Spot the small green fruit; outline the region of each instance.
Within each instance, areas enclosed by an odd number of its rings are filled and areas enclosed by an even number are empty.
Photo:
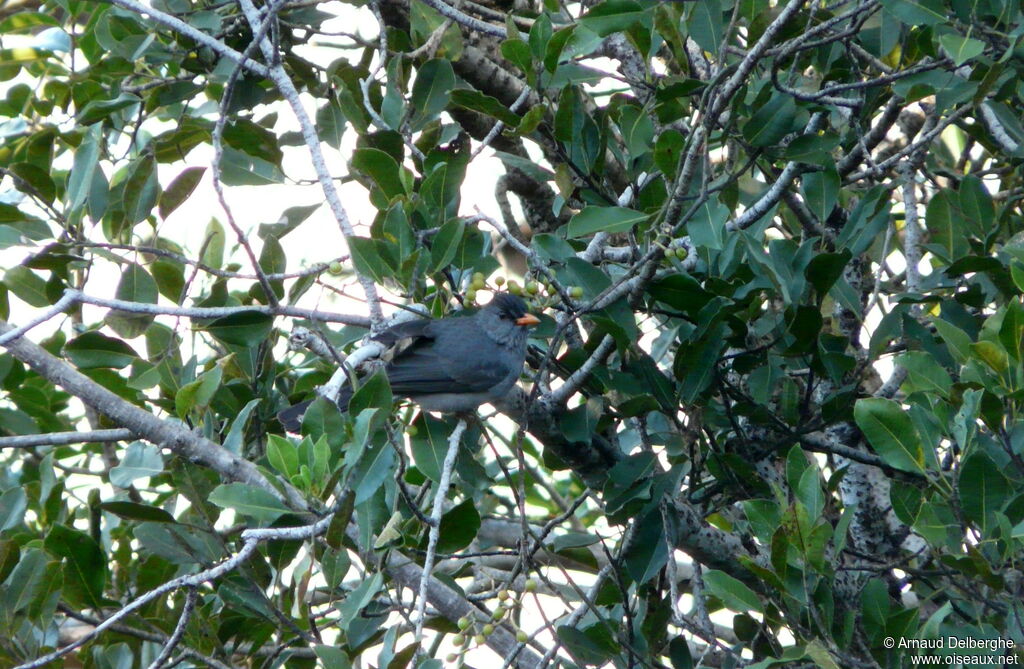
[[[526,284],[526,292],[531,295],[535,295],[539,293],[540,285],[536,281],[532,281]]]
[[[516,633],[516,641],[519,643],[525,643],[530,639],[526,632],[522,630],[518,630]]]
[[[502,286],[505,282],[505,278],[501,276],[499,276],[494,279],[494,283],[498,286]]]
[[[483,626],[482,631],[483,636],[490,636],[494,631],[494,625],[488,623]]]
[[[573,286],[569,289],[569,293],[572,298],[577,300],[582,298],[584,294],[583,288],[579,286]]]
[[[486,641],[486,637],[482,634],[478,634],[473,637],[474,642],[478,645],[483,645]]]
[[[457,625],[460,630],[465,630],[469,628],[472,624],[472,620],[468,617],[463,616],[457,621]]]
[[[685,259],[688,255],[688,250],[684,247],[679,247],[675,249],[675,254],[677,258],[681,260]]]
[[[506,611],[503,607],[499,606],[493,612],[491,618],[496,621],[500,620],[505,616]]]
[[[467,641],[467,636],[463,634],[459,634],[453,637],[453,643],[457,646],[463,646]]]
[[[525,592],[533,592],[537,590],[538,585],[536,580],[531,578],[525,580],[524,587]]]
[[[467,290],[465,296],[467,301],[475,302],[477,297],[477,292],[475,288],[471,288]]]
[[[335,275],[340,275],[343,271],[343,266],[340,262],[334,261],[329,264],[328,270],[330,274]]]
[[[448,655],[447,654],[446,661],[449,663],[456,663],[459,657],[458,654],[452,653]]]
[[[508,599],[510,596],[509,592],[506,590],[502,590],[497,593],[497,597],[500,601],[504,601]]]

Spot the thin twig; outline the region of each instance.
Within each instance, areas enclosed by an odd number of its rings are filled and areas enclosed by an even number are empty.
[[[615,339],[610,335],[605,335],[588,359],[575,371],[569,376],[561,386],[545,395],[543,401],[550,402],[554,407],[565,403],[571,395],[575,393],[586,380],[597,366],[602,364],[615,348]]]
[[[90,431],[72,431],[30,435],[22,435],[7,437],[0,437],[0,449],[11,448],[26,448],[42,446],[54,446],[78,443],[107,442],[123,441],[136,438],[135,434],[130,430],[121,428]]]
[[[14,340],[22,336],[30,330],[35,327],[63,312],[77,301],[73,295],[67,291],[55,304],[41,314],[24,325],[20,326],[0,335],[0,346],[4,346],[9,342]]]
[[[282,65],[278,63],[265,71],[265,76],[271,80],[291,108],[300,126],[304,141],[310,153],[312,163],[327,201],[346,240],[356,235],[339,195],[321,149],[319,136],[315,125],[303,106],[299,93]],[[365,294],[372,324],[377,327],[383,320],[381,304],[376,287],[372,280],[357,271],[356,276]],[[258,30],[260,23],[259,12],[250,0],[238,0],[253,30]],[[275,62],[275,55],[268,40],[264,38],[260,44],[268,61]]]
[[[452,20],[465,27],[478,32],[496,37],[505,38],[507,34],[504,28],[490,24],[465,14],[449,5],[442,0],[423,0],[426,5],[434,9],[443,16]]]
[[[133,313],[176,316],[189,318],[206,319],[220,318],[241,313],[254,312],[274,316],[288,316],[308,319],[312,321],[334,322],[361,327],[370,327],[370,320],[364,316],[305,309],[284,305],[273,307],[261,305],[228,307],[178,307],[105,298],[89,295],[73,289],[69,289],[65,292],[75,297],[73,301]]]
[[[416,615],[415,641],[418,645],[417,654],[420,652],[427,599],[427,590],[436,555],[436,548],[440,533],[440,526],[444,505],[461,439],[467,427],[466,419],[460,419],[456,425],[449,439],[448,448],[443,464],[438,485],[435,494],[431,515],[432,524],[429,528],[427,550],[424,561],[417,598]]]
[[[186,600],[184,604],[183,609],[175,629],[158,656],[149,666],[148,669],[161,669],[168,660],[182,639],[194,610],[197,598],[197,587],[188,587],[186,593]]]
[[[213,567],[195,574],[182,576],[168,581],[138,597],[101,622],[87,634],[64,647],[34,660],[20,665],[14,669],[35,669],[62,657],[89,641],[131,613],[157,598],[180,588],[195,588],[207,582],[215,580],[233,571],[247,561],[257,549],[260,542],[272,540],[302,540],[317,536],[326,530],[334,516],[329,515],[310,525],[295,527],[247,530],[241,534],[243,545],[236,554]]]
[[[247,255],[260,284],[268,303],[273,307],[278,306],[278,299],[249,242],[246,234],[237,222],[227,201],[220,175],[220,170],[223,158],[223,132],[227,122],[235,85],[243,69],[240,62],[233,69],[225,85],[224,93],[220,102],[220,112],[216,121],[212,135],[212,142],[214,153],[212,175],[212,183],[220,205],[225,214],[228,224],[235,233],[237,241]],[[266,8],[266,18],[257,29],[253,27],[253,37],[242,55],[248,59],[263,39],[273,23],[282,0],[276,0],[269,3]]]

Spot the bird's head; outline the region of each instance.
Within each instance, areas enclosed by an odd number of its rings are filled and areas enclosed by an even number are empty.
[[[525,344],[527,328],[540,322],[536,316],[528,312],[526,303],[520,297],[507,293],[497,293],[493,298],[479,313],[479,317],[483,325],[497,340],[513,340]]]
[[[540,322],[536,316],[528,312],[526,304],[523,299],[510,293],[497,293],[485,309],[494,311],[499,318],[513,323],[518,326],[523,327],[535,325]]]

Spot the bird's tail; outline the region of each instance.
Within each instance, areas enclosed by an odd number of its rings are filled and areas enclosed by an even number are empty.
[[[306,411],[313,401],[312,399],[297,403],[284,409],[277,414],[277,418],[288,432],[296,433],[300,433],[302,420]],[[346,386],[340,390],[337,402],[339,410],[343,412],[347,411],[349,403],[352,397],[353,393],[350,387]]]

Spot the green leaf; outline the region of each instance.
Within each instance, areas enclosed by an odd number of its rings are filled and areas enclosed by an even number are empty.
[[[655,164],[667,178],[674,178],[679,165],[679,161],[685,149],[686,141],[682,134],[677,130],[670,128],[660,133],[655,142],[653,156]],[[708,200],[717,202],[716,198],[712,197]]]
[[[947,12],[939,0],[882,0],[882,6],[891,13],[906,24],[914,26],[919,25],[936,25],[948,22]]]
[[[786,135],[793,131],[797,110],[796,103],[791,96],[781,93],[776,93],[766,104],[755,110],[749,121],[743,126],[742,133],[749,143],[755,147],[768,147],[776,144]],[[702,1],[699,5],[705,5]]]
[[[1004,348],[998,343],[987,340],[981,340],[970,345],[972,357],[976,357],[986,364],[989,368],[998,373],[1002,373],[1006,371],[1009,365],[1008,355]]]
[[[719,355],[725,346],[724,336],[725,326],[718,323],[708,335],[692,345],[681,347],[677,351],[673,367],[673,371],[682,382],[680,393],[680,399],[685,403],[690,404],[711,384]]]
[[[398,163],[388,154],[378,149],[367,149],[357,149],[352,157],[352,168],[357,170],[369,176],[388,200],[397,196],[406,195],[406,186],[402,183]]]
[[[20,299],[31,306],[39,308],[50,306],[51,302],[46,292],[46,282],[33,271],[22,265],[17,265],[6,270],[3,279],[3,284]]]
[[[947,321],[941,318],[933,318],[932,323],[935,327],[939,335],[944,341],[948,349],[953,357],[958,363],[963,364],[971,357],[971,342],[970,338],[964,331]]]
[[[273,468],[289,479],[299,473],[299,459],[297,449],[291,441],[278,435],[270,434],[268,438],[266,450],[268,460]]]
[[[545,13],[536,18],[533,25],[530,29],[528,40],[533,56],[538,60],[544,57],[547,45],[553,34],[551,18]]]
[[[17,526],[25,522],[25,513],[27,506],[27,496],[24,488],[20,487],[12,487],[0,495],[0,532]]]
[[[825,222],[837,202],[840,188],[840,177],[835,168],[831,168],[815,172],[808,173],[803,176],[801,182],[801,190],[804,195],[807,206],[820,222]]]
[[[451,91],[451,105],[472,110],[501,121],[512,128],[517,126],[522,118],[510,110],[496,98],[471,89],[458,89]]]
[[[571,25],[555,31],[547,43],[543,60],[545,68],[549,73],[554,73],[561,60],[562,53],[566,45],[575,33],[576,25]]]
[[[945,53],[953,60],[955,65],[958,67],[967,61],[973,59],[982,54],[985,48],[985,43],[979,40],[952,33],[940,35],[939,40],[940,45]]]
[[[224,228],[215,218],[211,218],[207,225],[204,235],[204,248],[202,256],[202,262],[207,265],[218,269],[222,267],[226,238]]]
[[[354,267],[359,274],[370,278],[379,284],[383,284],[385,280],[393,275],[392,270],[384,260],[382,256],[382,249],[383,241],[374,239],[354,236],[346,238]]]
[[[124,184],[122,204],[126,223],[132,225],[146,220],[150,215],[160,194],[160,186],[157,175],[155,158],[151,154],[147,154],[132,163]]]
[[[103,592],[107,577],[107,560],[100,547],[92,537],[85,533],[60,524],[54,524],[44,542],[45,549],[51,554],[65,560],[63,592],[75,605],[98,609],[104,601]]]
[[[495,156],[501,160],[507,166],[517,169],[523,172],[532,179],[542,183],[554,179],[555,177],[554,173],[533,161],[527,159],[523,157],[499,151],[495,151]]]
[[[195,381],[185,385],[179,389],[175,395],[175,410],[177,415],[183,419],[187,418],[189,413],[194,410],[202,410],[207,407],[220,386],[223,375],[223,368],[219,364],[203,374]]]
[[[123,519],[130,520],[148,522],[171,523],[176,522],[172,515],[159,507],[127,501],[111,501],[99,504],[101,509],[114,514]]]
[[[231,186],[253,185],[257,186],[284,183],[285,176],[278,165],[230,146],[224,146],[221,164],[221,180],[223,184]]]
[[[373,575],[362,580],[359,584],[337,607],[339,615],[340,629],[345,629],[374,598],[381,588],[383,583],[383,577],[381,571],[376,571]]]
[[[396,465],[396,458],[394,449],[382,440],[371,440],[366,447],[363,457],[353,471],[353,479],[358,482],[356,486],[355,503],[359,505],[372,497],[379,489],[385,479],[392,475],[393,470]]]
[[[112,368],[122,369],[140,358],[137,353],[128,344],[121,340],[106,336],[97,331],[89,331],[69,341],[64,347],[64,354],[80,369]]]
[[[387,375],[383,371],[379,371],[364,380],[349,402],[349,414],[354,415],[360,415],[365,409],[376,408],[386,412],[390,411],[393,400],[393,396],[388,383]]]
[[[755,611],[763,612],[763,607],[757,595],[744,583],[727,573],[717,570],[707,570],[704,574],[704,581],[709,593],[717,597],[730,609],[739,612]]]
[[[50,174],[45,170],[34,164],[26,162],[12,163],[8,169],[21,182],[18,186],[19,190],[36,194],[48,204],[52,204],[56,197],[56,186]]]
[[[839,253],[820,253],[811,259],[804,271],[804,275],[813,286],[819,297],[825,297],[837,280],[841,277],[846,266],[853,257],[849,250],[845,249]]]
[[[265,341],[273,326],[273,319],[270,315],[255,311],[243,311],[216,319],[202,328],[222,343],[250,348],[255,347]]]
[[[351,669],[351,662],[346,654],[341,648],[331,645],[316,644],[313,648],[315,654],[322,664],[325,669]]]
[[[432,418],[427,412],[421,412],[413,424],[416,429],[416,434],[410,438],[410,442],[413,459],[418,469],[425,475],[436,483],[440,481],[442,466],[448,450],[448,439],[452,431],[451,424]]]
[[[481,521],[480,516],[472,499],[467,499],[445,513],[442,517],[440,525],[440,533],[437,545],[437,551],[441,553],[453,553],[464,549],[470,545],[476,537],[480,527]]]
[[[521,39],[507,39],[501,45],[501,50],[502,56],[517,67],[526,74],[530,74],[533,69],[533,60],[531,51],[529,45]]]
[[[987,527],[993,523],[995,512],[1002,509],[1014,491],[1009,481],[1001,472],[999,467],[984,452],[976,451],[966,458],[961,464],[957,481],[960,504],[965,516],[982,527]]]
[[[695,247],[719,250],[723,248],[725,237],[725,224],[729,217],[730,211],[717,197],[712,196],[699,206],[687,226],[687,230]]]
[[[664,522],[660,510],[656,509],[637,521],[632,540],[626,550],[623,559],[626,571],[637,585],[642,585],[658,574],[667,562],[668,558],[668,546],[666,542]]]
[[[629,208],[617,207],[588,206],[571,218],[567,227],[567,238],[577,238],[591,235],[598,232],[619,233],[628,231],[647,220],[648,215]]]
[[[7,580],[6,587],[0,588],[0,605],[5,616],[12,616],[34,603],[42,588],[49,563],[46,554],[41,550],[34,548],[29,548],[23,552],[20,559]]]
[[[965,224],[959,208],[959,199],[954,192],[948,189],[944,189],[938,193],[930,200],[926,209],[926,225],[930,234],[931,241],[945,249],[948,260],[954,260],[964,255],[970,250],[965,235]]]
[[[143,304],[155,304],[158,300],[158,287],[156,281],[146,270],[136,263],[130,263],[124,268],[115,293],[116,299]],[[120,336],[131,339],[144,333],[155,317],[150,314],[110,310],[103,320]]]
[[[900,470],[920,474],[924,474],[924,456],[920,439],[909,417],[896,402],[881,398],[864,398],[857,401],[854,407],[854,416],[857,424],[863,432],[874,449],[888,465]]]
[[[823,134],[810,134],[797,136],[787,145],[782,154],[782,159],[803,163],[834,167],[834,161],[831,156],[831,152],[840,144],[840,136],[834,132],[827,132]]]
[[[425,63],[418,69],[416,79],[412,89],[411,103],[414,109],[411,120],[411,129],[415,131],[420,129],[439,115],[449,103],[450,91],[456,86],[456,78],[450,60],[437,58]]]
[[[340,148],[346,124],[346,120],[340,104],[335,96],[331,95],[329,100],[317,110],[316,123],[318,136],[331,147],[336,149]]]
[[[79,125],[86,126],[106,118],[112,114],[137,104],[140,102],[140,98],[130,93],[122,93],[113,99],[97,100],[92,100],[86,103],[78,113],[77,120]]]
[[[615,32],[624,32],[635,25],[645,23],[649,25],[651,21],[650,13],[638,2],[634,0],[606,0],[592,8],[578,20],[578,24],[604,38]]]
[[[935,393],[947,399],[952,386],[952,380],[950,376],[932,356],[922,351],[914,351],[903,354],[897,358],[897,364],[907,370],[908,378],[904,385],[911,392],[920,391],[930,393]]]
[[[123,488],[129,488],[136,479],[157,476],[164,472],[164,464],[159,449],[153,445],[139,440],[131,443],[125,451],[118,465],[110,469],[110,481],[113,485]]]
[[[673,638],[669,644],[669,655],[672,666],[672,669],[693,669],[694,664],[687,640],[684,636],[680,635]]]
[[[206,171],[206,166],[193,166],[185,169],[175,177],[165,190],[160,194],[158,210],[161,219],[165,219],[189,197],[198,185]]]
[[[1016,298],[1005,307],[1005,311],[998,335],[1000,341],[1010,357],[1016,361],[1024,361],[1024,307],[1021,303],[1020,298]]]
[[[454,219],[442,225],[432,241],[431,250],[431,256],[430,273],[435,273],[443,270],[452,262],[465,232],[465,223],[459,219]]]
[[[585,665],[590,665],[594,666],[603,665],[619,653],[619,648],[604,624],[599,623],[583,630],[565,625],[557,627],[557,637],[577,661]]]
[[[266,490],[246,483],[235,482],[217,486],[208,496],[208,501],[222,508],[229,508],[263,523],[270,523],[289,511],[276,497]]]
[[[806,655],[821,669],[839,669],[839,667],[823,644],[816,640],[812,640],[807,645],[805,649]]]
[[[990,193],[979,178],[973,174],[967,176],[961,181],[958,192],[961,212],[963,212],[967,225],[977,237],[984,238],[996,223],[996,213]]]
[[[261,399],[252,399],[239,412],[231,417],[230,428],[222,443],[225,449],[236,455],[240,455],[242,451],[244,432],[245,426],[252,412],[260,403]]]
[[[725,27],[722,15],[721,3],[716,0],[702,0],[693,4],[689,17],[686,22],[690,37],[704,50],[716,56],[725,36]]]

